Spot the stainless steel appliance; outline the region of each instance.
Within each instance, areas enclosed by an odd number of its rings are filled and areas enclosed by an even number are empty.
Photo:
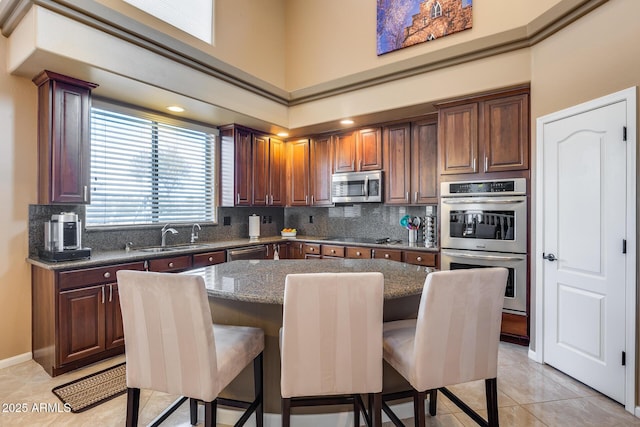
[[[82,221],[78,217],[76,213],[63,212],[61,213],[52,215],[51,220],[44,223],[44,250],[41,250],[39,254],[41,258],[51,261],[64,261],[89,258],[91,253],[90,248],[82,248]]]
[[[369,171],[365,172],[339,173],[332,175],[332,182],[331,191],[333,203],[350,203],[373,202],[382,202],[382,171]]]
[[[501,266],[509,269],[509,277],[505,296],[504,311],[526,316],[527,306],[526,286],[528,273],[527,252],[527,211],[526,180],[521,178],[494,180],[441,183],[441,266],[442,270]]]
[[[226,254],[227,256],[227,262],[237,260],[247,260],[266,259],[267,253],[267,249],[266,245],[257,245],[253,246],[239,248],[227,250]]]

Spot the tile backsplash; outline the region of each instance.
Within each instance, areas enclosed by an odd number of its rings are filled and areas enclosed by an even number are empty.
[[[283,227],[296,228],[300,235],[331,237],[349,237],[388,238],[395,240],[407,240],[407,230],[399,224],[400,218],[406,215],[425,217],[425,206],[389,206],[379,203],[367,204],[341,205],[334,207],[293,207],[289,208],[269,207],[252,207],[218,208],[218,224],[200,223],[201,229],[198,242],[207,242],[248,238],[249,229],[248,224],[250,215],[255,214],[261,216],[260,236],[277,236]],[[100,251],[123,249],[128,241],[137,247],[158,245],[162,242],[160,230],[165,223],[155,226],[84,229],[82,239],[83,246]],[[51,215],[63,212],[76,212],[85,225],[85,205],[29,205],[29,255],[34,257],[44,244],[44,222],[50,220]],[[179,233],[175,235],[167,234],[167,245],[188,243],[190,239],[192,224],[171,224]],[[419,243],[423,239],[419,232]]]

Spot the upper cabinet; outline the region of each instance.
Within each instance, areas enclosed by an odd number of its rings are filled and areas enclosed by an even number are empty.
[[[44,71],[33,79],[38,88],[38,204],[81,204],[90,202],[90,131],[91,91],[99,85],[79,80],[49,71]]]
[[[289,188],[288,205],[293,206],[307,206],[309,203],[309,193],[310,189],[309,180],[310,154],[310,143],[308,139],[302,139],[296,141],[288,142],[288,176]]]
[[[281,140],[255,132],[250,129],[235,125],[220,127],[221,143],[220,204],[227,207],[234,206],[284,206],[285,198],[285,181],[284,144]]]
[[[311,197],[310,206],[333,206],[331,192],[332,158],[332,142],[330,136],[323,136],[311,139],[310,144],[310,177]]]
[[[334,170],[336,173],[374,170],[378,170],[382,169],[382,145],[380,128],[370,128],[340,133],[333,136],[334,146]]]
[[[440,171],[441,175],[486,173],[527,170],[529,166],[529,86],[498,93],[439,105],[438,134],[440,157]]]
[[[438,176],[437,167],[437,122],[434,118],[410,123],[405,123],[387,126],[383,129],[385,184],[385,203],[403,205],[437,203]]]

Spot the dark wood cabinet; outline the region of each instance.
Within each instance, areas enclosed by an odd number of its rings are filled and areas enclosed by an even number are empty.
[[[432,252],[414,251],[404,251],[403,256],[403,261],[408,264],[419,265],[429,267],[437,267],[437,254]]]
[[[229,207],[238,206],[251,206],[253,193],[252,168],[252,135],[249,129],[234,125],[225,126],[220,129],[220,153],[221,161],[219,185],[220,187],[220,202],[221,206]]]
[[[181,255],[169,257],[152,259],[147,262],[149,271],[160,272],[177,272],[186,270],[192,267],[192,255]]]
[[[311,139],[310,144],[310,177],[311,195],[310,206],[332,206],[331,187],[331,177],[333,169],[332,158],[332,144],[330,135]]]
[[[529,90],[528,86],[439,105],[438,140],[440,155],[440,171],[441,175],[464,174],[481,174],[510,171],[529,170]]]
[[[289,192],[289,200],[288,204],[291,206],[307,206],[309,203],[309,189],[310,145],[308,139],[303,139],[296,141],[288,142],[288,170]]]
[[[345,257],[351,259],[370,259],[372,256],[372,252],[371,248],[363,247],[352,247],[350,246],[345,248]]]
[[[384,259],[401,262],[403,257],[403,251],[395,249],[380,249],[376,248],[371,250],[372,258],[377,259]]]
[[[304,248],[305,246],[304,242],[297,241],[287,242],[288,248],[288,259],[305,259],[305,252]]]
[[[385,204],[417,204],[438,203],[437,134],[437,123],[434,118],[421,121],[386,126],[383,131],[384,148],[385,192]]]
[[[44,71],[32,80],[38,87],[38,204],[81,204],[90,202],[90,132],[91,90],[99,85],[48,71]]]
[[[129,263],[67,271],[55,271],[32,266],[32,343],[33,357],[50,375],[54,376],[120,353],[124,352],[124,336],[117,283],[117,271],[123,269],[144,271],[145,263],[141,261]]]
[[[205,267],[207,266],[214,265],[226,262],[226,252],[223,250],[220,251],[208,252],[193,255],[192,267],[195,268]]]
[[[323,258],[345,258],[345,247],[338,245],[327,245],[323,244],[320,251]]]
[[[269,166],[268,183],[269,181],[268,193],[269,197],[267,201],[267,206],[284,206],[286,203],[286,175],[285,170],[286,166],[285,155],[285,146],[283,141],[272,137],[269,137]]]
[[[334,147],[334,170],[336,173],[374,170],[378,170],[382,169],[382,149],[381,132],[380,128],[370,128],[340,133],[333,135]]]
[[[261,135],[253,134],[252,149],[252,167],[247,170],[248,174],[252,175],[252,200],[251,204],[254,206],[267,206],[269,199],[269,137],[266,135]]]

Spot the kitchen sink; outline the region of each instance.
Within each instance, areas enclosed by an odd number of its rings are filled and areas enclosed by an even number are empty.
[[[181,245],[161,246],[147,247],[137,248],[133,250],[144,252],[156,253],[176,251],[178,250],[193,249],[201,248],[207,246],[204,244],[179,244]]]
[[[156,253],[161,252],[165,252],[174,251],[178,249],[179,248],[171,247],[143,247],[145,248],[140,248],[136,249],[137,251],[146,252]]]

